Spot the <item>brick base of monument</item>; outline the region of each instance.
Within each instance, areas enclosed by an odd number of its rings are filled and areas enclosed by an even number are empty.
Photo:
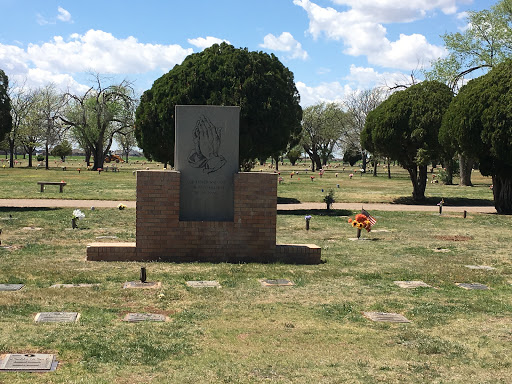
[[[271,262],[280,261],[288,263],[314,264],[320,263],[321,249],[317,246],[308,244],[294,245],[284,244],[276,245],[277,191],[276,174],[260,173],[239,173],[234,175],[234,221],[180,221],[180,173],[176,171],[137,171],[136,239],[136,243],[92,243],[87,246],[87,260],[96,261],[152,261],[185,262],[201,261],[210,262]]]

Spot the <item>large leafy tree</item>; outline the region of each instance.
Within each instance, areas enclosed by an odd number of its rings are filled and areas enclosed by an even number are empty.
[[[483,175],[492,176],[495,208],[499,214],[512,214],[512,70],[512,60],[506,60],[492,69],[489,73],[471,81],[464,86],[452,102],[445,115],[440,132],[440,139],[451,145],[455,145],[460,152],[474,156],[480,162],[480,170]]]
[[[348,126],[348,121],[347,114],[335,103],[328,104],[321,102],[304,109],[302,124],[301,144],[310,157],[312,164],[312,172],[315,168],[320,169],[327,163],[336,146],[345,134]]]
[[[438,59],[432,63],[432,69],[424,74],[428,80],[438,80],[446,83],[456,92],[463,83],[465,78],[483,74],[512,54],[512,0],[501,0],[489,9],[478,11],[469,11],[467,15],[468,26],[463,32],[449,33],[442,36],[449,55]],[[463,155],[459,153],[460,171],[460,184],[468,186],[472,185],[471,178],[471,172],[474,162],[472,154]],[[449,168],[452,159],[445,159]]]
[[[174,105],[220,105],[241,107],[240,126],[240,164],[250,164],[255,158],[267,158],[285,150],[291,137],[299,135],[302,110],[299,104],[300,97],[295,86],[293,74],[275,56],[260,52],[251,52],[246,49],[237,49],[230,45],[223,43],[187,57],[181,65],[177,65],[170,71],[155,81],[151,89],[144,92],[136,112],[136,136],[139,146],[146,156],[162,162],[174,164]]]
[[[71,128],[73,137],[83,146],[85,150],[92,154],[94,158],[93,171],[103,167],[105,157],[109,152],[115,136],[126,132],[133,127],[134,107],[133,91],[129,82],[123,81],[119,84],[104,86],[100,77],[96,75],[96,84],[82,95],[67,94],[67,108],[61,119]]]
[[[378,153],[391,159],[396,160],[408,171],[413,187],[413,199],[418,202],[425,199],[425,193],[427,174],[427,164],[438,156],[440,149],[438,136],[443,116],[453,96],[451,89],[446,85],[436,81],[425,81],[401,91],[396,92],[376,108],[368,114],[364,130],[361,135],[361,143],[363,147],[373,153]]]
[[[5,135],[11,131],[12,127],[11,104],[9,95],[8,91],[9,89],[9,85],[8,78],[4,71],[0,69],[0,141],[2,141]]]

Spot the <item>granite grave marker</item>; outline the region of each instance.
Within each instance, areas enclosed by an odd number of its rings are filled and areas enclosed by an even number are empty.
[[[180,196],[180,221],[233,221],[234,213],[234,175],[239,169],[239,107],[203,106],[176,106],[175,113],[176,128],[175,157],[175,169],[181,173]]]
[[[37,372],[41,372],[55,370],[57,363],[54,359],[54,354],[6,354],[0,363],[0,371],[14,371]]]

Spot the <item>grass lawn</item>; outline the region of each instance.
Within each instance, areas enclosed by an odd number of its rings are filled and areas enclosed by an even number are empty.
[[[277,237],[281,243],[314,243],[322,247],[323,265],[171,263],[109,263],[85,261],[85,245],[100,236],[116,236],[118,241],[135,241],[135,210],[98,209],[85,212],[86,218],[79,223],[80,230],[70,230],[71,209],[0,209],[1,241],[8,249],[0,248],[0,283],[25,283],[26,287],[16,292],[0,292],[0,353],[55,353],[60,364],[55,372],[42,374],[20,373],[0,373],[0,383],[331,383],[350,382],[373,383],[390,382],[425,383],[512,382],[511,328],[512,302],[512,270],[511,259],[512,217],[478,214],[467,217],[410,212],[370,212],[379,220],[372,232],[363,236],[374,241],[351,241],[356,232],[346,221],[357,212],[335,211],[330,216],[314,210],[310,231],[306,231],[302,212],[283,212],[278,215]],[[77,324],[34,324],[34,314],[45,311],[76,311],[82,315]],[[163,282],[160,290],[122,290],[124,281],[138,280],[140,266],[147,266],[148,280]],[[170,322],[130,324],[120,321],[127,312],[161,313],[170,316]],[[399,312],[412,322],[405,324],[375,323],[363,317],[362,311]],[[222,289],[195,289],[186,287],[187,280],[218,280]],[[394,280],[422,280],[434,288],[403,289],[394,284]],[[293,280],[294,287],[261,287],[260,278]],[[48,288],[55,283],[99,283],[93,288]],[[481,283],[490,286],[490,291],[463,290],[454,283]],[[489,271],[469,269],[464,265],[487,265],[497,268]],[[344,175],[343,186],[362,182]],[[104,173],[98,176],[105,180],[118,174]],[[319,180],[307,181],[308,185],[320,186]],[[71,185],[64,195],[74,193]]]
[[[163,169],[163,164],[132,159],[129,164],[116,164],[120,168],[120,172],[95,172],[84,170],[84,165],[80,158],[72,158],[63,163],[54,161],[50,170],[26,167],[26,161],[13,169],[0,167],[0,198],[45,198],[119,200],[135,200],[136,177],[133,171],[148,169]],[[347,166],[344,171],[341,165],[328,167],[321,178],[317,172],[313,173],[308,169],[310,163],[294,166],[285,163],[280,169],[280,174],[284,181],[278,186],[278,202],[322,202],[329,189],[334,189],[336,202],[389,203],[411,203],[412,187],[407,171],[398,166],[392,167],[392,178],[388,180],[386,170],[381,167],[377,177],[367,174],[362,175]],[[481,176],[480,171],[474,171],[472,177],[473,187],[450,186],[428,183],[426,190],[427,203],[435,206],[443,197],[447,205],[493,205],[490,187],[492,183],[491,178]],[[47,186],[45,192],[41,193],[36,181],[67,181],[64,193],[59,193],[58,186]],[[262,166],[257,165],[253,171],[273,171],[268,165]],[[66,165],[66,171],[61,170]],[[299,173],[290,176],[292,172]],[[351,172],[354,176],[349,178]]]

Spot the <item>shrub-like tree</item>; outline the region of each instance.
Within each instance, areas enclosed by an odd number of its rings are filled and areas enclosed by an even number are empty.
[[[413,187],[413,199],[418,202],[425,199],[425,193],[427,174],[427,166],[431,160],[436,158],[441,150],[438,139],[438,135],[444,113],[448,107],[453,96],[451,89],[446,85],[436,81],[425,81],[393,94],[389,98],[368,114],[364,130],[361,135],[361,143],[364,148],[373,153],[378,153],[391,159],[396,160],[408,171]]]
[[[512,60],[507,60],[496,66],[487,74],[471,81],[465,86],[461,90],[452,102],[445,115],[440,133],[440,139],[455,142],[461,152],[473,156],[479,161],[481,173],[486,176],[492,176],[494,201],[496,209],[499,214],[512,214],[512,112],[511,108],[512,102]]]
[[[11,131],[12,127],[11,105],[8,90],[9,87],[8,78],[4,71],[0,69],[0,141],[2,141],[5,135]]]
[[[250,163],[257,158],[267,158],[285,150],[291,138],[299,134],[302,110],[299,104],[300,97],[295,86],[293,74],[275,56],[260,52],[251,52],[246,49],[237,49],[230,45],[223,43],[188,56],[181,65],[177,65],[170,71],[155,81],[151,89],[144,92],[136,112],[136,136],[139,147],[143,149],[145,156],[166,163],[174,164],[174,130],[175,126],[174,111],[176,105],[220,105],[241,107],[240,124],[240,164]]]

